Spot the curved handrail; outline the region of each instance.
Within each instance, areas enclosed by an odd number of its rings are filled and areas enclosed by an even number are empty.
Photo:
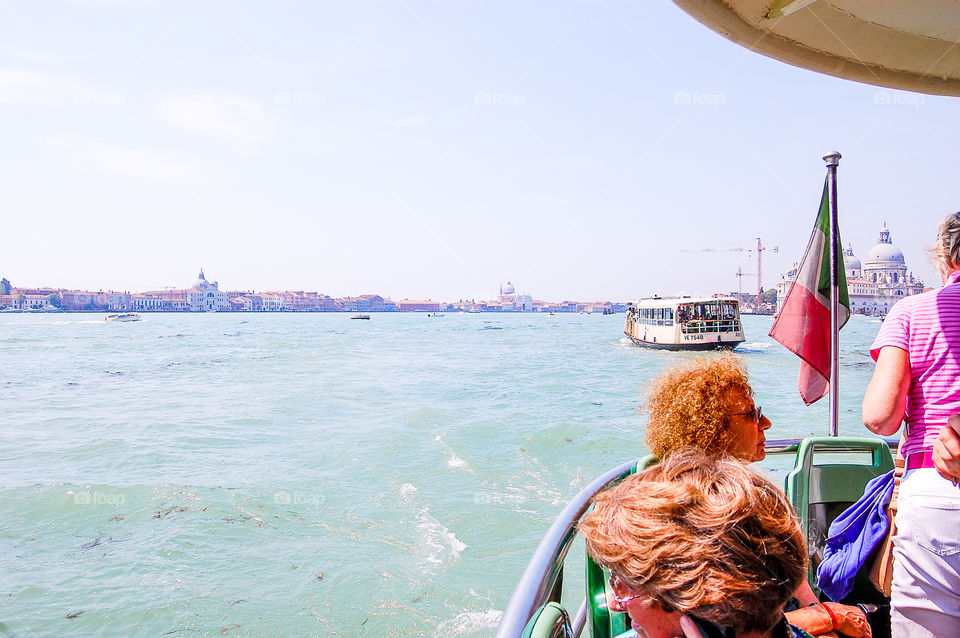
[[[562,568],[564,558],[575,536],[576,524],[587,509],[593,496],[612,482],[628,474],[639,459],[634,459],[609,470],[588,485],[564,507],[539,544],[525,569],[502,617],[496,634],[496,638],[519,638],[533,612],[549,601],[558,574]]]
[[[563,566],[563,561],[576,534],[576,525],[587,509],[593,496],[613,482],[628,474],[638,462],[638,458],[610,469],[589,484],[564,507],[539,544],[527,565],[501,619],[495,638],[519,638],[534,612],[549,601],[557,578]],[[768,454],[780,454],[795,453],[799,448],[802,438],[768,439],[764,448]],[[887,438],[885,440],[892,451],[896,450],[899,440]],[[843,448],[836,448],[835,452],[843,452]]]

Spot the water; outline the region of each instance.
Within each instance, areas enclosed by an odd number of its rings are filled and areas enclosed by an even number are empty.
[[[152,314],[139,323],[105,323],[102,315],[0,314],[0,580],[3,584],[0,635],[305,636],[490,636],[522,570],[543,532],[566,501],[602,470],[645,453],[641,388],[665,366],[693,355],[635,349],[622,334],[623,316],[448,314],[440,319],[416,314],[374,314],[370,321],[351,321],[345,314]],[[738,350],[748,366],[759,404],[774,423],[770,438],[826,432],[827,400],[805,409],[796,390],[798,359],[767,337],[770,317],[744,317],[748,341]],[[867,349],[880,323],[855,316],[841,334],[841,433],[864,434],[858,407],[872,368]],[[574,589],[582,562],[568,575]]]

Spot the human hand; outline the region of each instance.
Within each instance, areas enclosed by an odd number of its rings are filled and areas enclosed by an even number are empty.
[[[680,625],[685,638],[707,638],[689,615],[684,614],[680,618]]]
[[[948,425],[942,427],[933,447],[933,460],[936,468],[942,476],[956,484],[960,478],[960,414],[952,414],[948,420]]]
[[[785,613],[788,622],[816,636],[825,636],[834,631],[852,638],[871,638],[872,634],[870,626],[864,613],[859,607],[844,605],[832,602],[813,605]]]

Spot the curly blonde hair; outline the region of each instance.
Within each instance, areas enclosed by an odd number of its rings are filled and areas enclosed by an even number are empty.
[[[630,477],[593,498],[594,509],[582,519],[578,527],[585,538],[589,555],[637,591],[650,595],[664,610],[689,613],[743,632],[769,629],[778,621],[783,606],[802,581],[806,568],[806,543],[793,512],[781,490],[731,457],[712,457],[693,447],[676,451],[658,465]]]
[[[689,446],[721,452],[728,450],[732,442],[728,429],[729,423],[728,406],[725,400],[730,393],[740,390],[749,396],[753,395],[743,363],[734,355],[728,353],[715,357],[699,357],[671,368],[651,382],[647,406],[649,417],[646,441],[654,455],[662,459],[671,451],[681,447]]]

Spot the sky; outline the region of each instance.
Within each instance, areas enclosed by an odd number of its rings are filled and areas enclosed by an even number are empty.
[[[762,238],[764,289],[801,258],[815,220],[825,173],[823,154],[839,150],[838,194],[841,237],[863,261],[885,221],[911,270],[929,285],[940,284],[925,256],[941,217],[960,208],[957,177],[960,101],[857,84],[785,65],[741,48],[696,22],[667,0],[522,2],[509,1],[257,2],[226,0],[64,0],[0,4],[0,273],[15,285],[138,291],[191,285],[200,269],[227,290],[315,290],[333,297],[374,293],[398,299],[489,299],[508,278],[520,292],[545,300],[624,300],[647,296],[737,291],[737,269],[756,275],[756,252],[744,252]],[[756,290],[755,278],[743,277],[744,290]]]

